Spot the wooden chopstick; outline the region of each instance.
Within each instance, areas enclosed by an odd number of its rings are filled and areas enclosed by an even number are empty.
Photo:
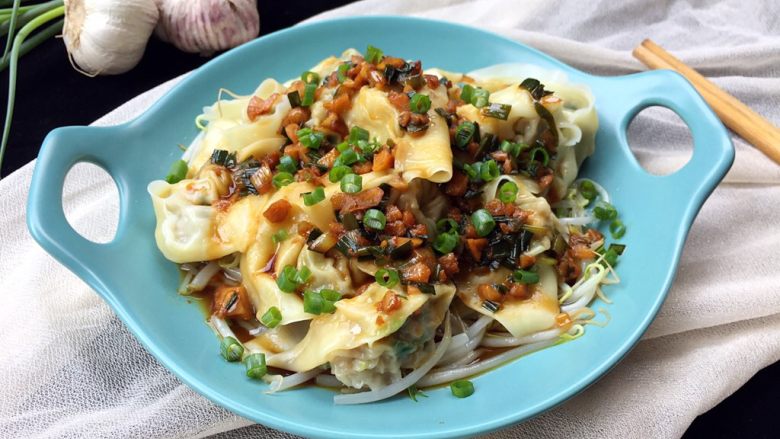
[[[646,38],[633,52],[634,57],[652,69],[669,69],[674,70],[686,77],[699,92],[723,122],[727,126],[774,161],[780,165],[780,130],[770,122],[734,97],[723,90],[694,70],[650,40]]]

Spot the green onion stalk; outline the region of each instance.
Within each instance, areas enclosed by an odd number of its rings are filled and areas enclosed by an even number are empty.
[[[43,12],[31,19],[22,27],[14,38],[8,58],[4,56],[0,68],[0,72],[7,65],[9,69],[9,87],[6,117],[3,128],[2,142],[0,144],[0,167],[1,167],[8,141],[13,114],[15,95],[15,88],[19,57],[49,37],[61,31],[63,23],[61,19],[50,25],[34,36],[25,44],[27,37],[40,27],[64,15],[65,9],[60,0],[36,6],[49,6],[55,2],[60,5]],[[9,42],[15,29],[19,8],[19,0],[14,1],[14,11],[10,18],[8,36]],[[29,8],[25,13],[32,13],[35,8]]]

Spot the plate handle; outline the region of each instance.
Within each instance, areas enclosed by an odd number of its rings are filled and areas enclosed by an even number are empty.
[[[97,262],[112,257],[113,245],[123,234],[123,214],[125,210],[127,195],[126,175],[132,171],[130,164],[123,160],[117,160],[118,151],[114,148],[122,131],[116,127],[91,127],[75,126],[55,129],[45,139],[36,163],[30,188],[27,207],[27,224],[31,234],[36,241],[63,264],[95,285],[101,282],[90,267],[100,266]],[[70,169],[79,162],[88,162],[100,166],[113,178],[118,187],[120,216],[115,237],[110,243],[96,243],[88,240],[73,229],[66,219],[62,204],[62,197],[65,178]],[[127,165],[120,167],[123,162]]]
[[[691,132],[693,143],[693,153],[691,159],[679,170],[671,174],[660,177],[658,182],[678,192],[682,191],[697,199],[703,200],[717,184],[721,177],[730,167],[733,162],[735,153],[729,134],[719,119],[697,91],[682,75],[670,70],[655,70],[616,78],[609,78],[603,86],[610,87],[606,95],[611,97],[607,108],[611,114],[606,116],[620,121],[618,132],[623,144],[627,147],[627,129],[632,119],[642,110],[651,106],[662,106],[674,111],[687,125]]]

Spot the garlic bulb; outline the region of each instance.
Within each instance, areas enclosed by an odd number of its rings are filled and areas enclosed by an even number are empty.
[[[160,11],[160,19],[155,33],[164,41],[170,42],[182,51],[209,55],[216,51],[235,47],[256,37],[259,32],[259,15],[256,0],[157,0]]]
[[[63,38],[68,51],[73,61],[88,75],[109,74],[120,74],[132,69],[141,59],[148,41],[160,15],[155,0],[65,0],[66,14],[63,31]]]

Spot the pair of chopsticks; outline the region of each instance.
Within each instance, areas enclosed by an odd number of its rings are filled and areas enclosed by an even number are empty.
[[[780,165],[780,130],[769,121],[729,94],[650,40],[646,38],[633,52],[634,57],[652,69],[669,69],[677,71],[689,80],[726,126],[735,132],[774,161]]]

